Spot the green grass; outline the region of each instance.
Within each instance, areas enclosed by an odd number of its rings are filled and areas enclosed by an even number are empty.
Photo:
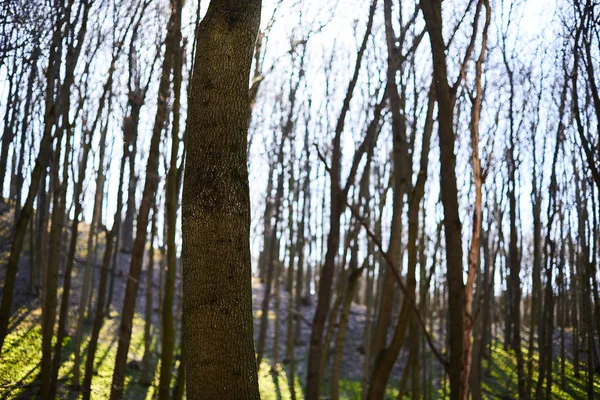
[[[279,364],[273,369],[269,359],[263,359],[259,368],[258,374],[259,382],[259,389],[262,400],[291,400],[291,386],[287,371],[283,366]],[[303,400],[304,396],[302,390],[300,380],[296,374],[294,381],[294,385],[296,397],[297,400]]]
[[[39,319],[39,308],[34,315],[29,314],[22,323],[18,324],[6,338],[3,346],[3,350],[0,359],[0,394],[1,398],[12,398],[22,393],[36,380],[39,373],[40,364],[41,342],[41,328],[40,324],[32,324],[27,322],[33,319]],[[22,309],[17,312],[17,318],[27,311]]]
[[[41,312],[39,308],[29,310],[22,308],[14,315],[10,334],[7,336],[0,360],[0,399],[33,398],[39,389],[39,377],[41,346]],[[493,342],[492,349],[491,367],[487,375],[488,360],[483,360],[483,381],[482,385],[484,397],[490,399],[512,399],[517,397],[517,384],[516,363],[514,354],[511,350],[506,351],[500,342]],[[109,396],[117,344],[115,336],[120,320],[118,316],[106,321],[102,330],[95,359],[96,372],[92,381],[93,398],[103,399]],[[265,358],[260,365],[258,376],[261,398],[265,400],[291,400],[291,387],[289,379],[289,365],[278,364],[273,370],[270,360]],[[560,361],[557,357],[553,365],[553,383],[552,398],[557,399],[586,398],[585,365],[581,366],[581,375],[579,379],[575,378],[573,365],[570,361],[565,361],[565,382],[563,390],[560,379]],[[140,384],[141,370],[136,368],[128,368],[125,381],[124,398],[131,399],[151,399],[155,394],[159,377],[159,365],[152,365],[153,382],[149,387]],[[63,348],[63,363],[59,372],[60,387],[58,397],[62,399],[76,399],[80,397],[80,393],[71,387],[74,363],[73,344],[71,338],[66,336]],[[144,322],[140,314],[134,317],[130,350],[128,360],[135,360],[140,363],[143,355],[143,332]],[[360,400],[362,395],[362,382],[344,379],[340,383],[340,399]],[[398,394],[398,381],[391,380],[388,387],[385,399],[396,399]],[[302,385],[304,379],[296,375],[294,384],[297,400],[304,400]],[[89,325],[85,325],[86,339],[82,345],[82,363],[85,363],[86,354],[89,337]],[[538,358],[536,352],[533,359],[533,389],[538,378]],[[595,377],[595,393],[600,398],[600,379]],[[325,396],[330,393],[329,382],[324,382],[322,392]],[[437,387],[437,398],[444,398],[444,387]],[[527,366],[527,350],[523,349],[524,360]],[[305,359],[297,359],[297,365],[304,363]],[[84,372],[84,364],[80,370],[82,379]],[[177,375],[174,373],[172,385]]]
[[[7,336],[2,352],[0,366],[0,399],[11,399],[21,396],[29,398],[35,396],[39,388],[39,381],[41,346],[42,340],[40,319],[41,313],[39,308],[30,312]],[[117,349],[116,336],[107,332],[115,332],[120,321],[118,317],[106,321],[101,332],[95,359],[96,373],[93,377],[91,390],[94,398],[102,399],[109,397],[113,370]],[[71,386],[73,375],[74,362],[73,343],[70,337],[66,337],[63,346],[62,358],[63,362],[60,369],[58,378],[61,383],[58,392],[58,399],[76,399],[80,397],[80,393]],[[131,399],[151,399],[158,384],[158,369],[154,365],[153,376],[153,383],[148,387],[140,384],[141,370],[128,368],[125,379],[124,398]],[[143,330],[144,324],[143,318],[136,314],[133,321],[133,327],[128,359],[141,362],[144,350]],[[85,339],[82,345],[82,352],[81,379],[83,379],[89,339],[89,326],[85,326]]]
[[[516,366],[516,358],[512,350],[505,350],[501,342],[495,340],[492,344],[491,367],[488,375],[488,361],[484,358],[482,364],[482,387],[485,399],[511,399],[518,398],[518,380]],[[553,365],[553,372],[552,399],[587,399],[585,369],[584,363],[580,367],[581,374],[579,378],[574,377],[574,365],[569,361],[565,359],[565,380],[564,391],[561,387],[560,366],[560,357],[555,357]],[[532,390],[534,394],[538,378],[539,355],[536,351],[533,356]],[[600,396],[600,379],[595,375],[594,383],[596,397]],[[524,346],[522,350],[525,367],[525,374],[527,375],[528,352]],[[443,398],[444,388],[438,390],[439,398]]]

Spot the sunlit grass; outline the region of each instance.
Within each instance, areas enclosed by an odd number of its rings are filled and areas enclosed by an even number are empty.
[[[518,398],[518,379],[516,367],[516,357],[511,349],[505,350],[501,342],[495,340],[491,345],[491,360],[483,359],[482,366],[482,388],[485,399],[509,399]],[[565,360],[565,381],[564,390],[562,389],[560,371],[560,357],[554,356],[553,369],[552,399],[587,399],[587,385],[583,362],[580,367],[581,373],[579,378],[574,377],[574,366],[569,360]],[[535,352],[533,356],[532,371],[532,393],[535,394],[536,386],[538,381],[539,353]],[[596,396],[600,396],[600,379],[594,375],[594,386]],[[522,350],[525,367],[525,374],[527,377],[528,351],[524,346]],[[448,394],[449,387],[441,387],[438,391],[439,398],[447,398],[443,394]],[[449,385],[446,378],[446,385]]]
[[[259,389],[262,400],[291,400],[291,385],[285,368],[279,364],[273,370],[271,366],[270,360],[265,358],[262,361],[259,367],[258,375],[259,381]],[[302,390],[300,380],[296,374],[294,381],[294,385],[296,397],[297,400],[303,400],[304,396]]]
[[[41,326],[41,310],[38,308],[31,311],[7,336],[2,352],[0,366],[0,398],[5,399],[16,398],[20,396],[33,397],[39,389],[40,358],[42,341]],[[119,317],[106,320],[101,332],[95,359],[95,373],[93,377],[91,390],[94,398],[102,399],[109,398],[113,371],[117,348],[117,341],[115,336],[120,322]],[[58,378],[61,383],[58,390],[58,399],[78,399],[81,393],[72,387],[74,362],[73,341],[71,337],[66,337],[63,345],[62,362]],[[158,365],[153,365],[151,370],[152,384],[148,387],[140,384],[141,372],[140,368],[128,368],[125,377],[124,397],[130,399],[152,399],[158,384]],[[140,366],[144,350],[144,319],[136,314],[134,318],[128,361],[135,360]],[[85,363],[89,338],[89,328],[86,324],[85,340],[82,344],[81,380],[85,373]]]
[[[5,399],[34,397],[39,389],[39,375],[41,348],[41,308],[29,310],[23,308],[14,313],[13,327],[5,342],[0,361],[0,398]],[[482,368],[484,399],[511,399],[517,397],[517,380],[515,356],[511,350],[505,350],[500,342],[496,341],[492,343],[492,357],[488,375],[488,359],[483,359]],[[103,399],[109,397],[117,345],[116,334],[121,319],[117,316],[106,320],[101,333],[95,360],[96,372],[92,381],[93,398]],[[291,400],[291,386],[289,380],[289,364],[277,364],[273,370],[270,359],[266,358],[261,363],[258,376],[260,393],[263,400]],[[561,388],[560,371],[560,361],[557,356],[553,365],[553,379],[552,398],[557,399],[587,398],[585,375],[585,366],[582,362],[580,379],[574,378],[574,366],[568,359],[565,363],[565,385]],[[147,386],[141,384],[141,368],[128,368],[125,382],[124,399],[152,399],[156,394],[159,378],[159,362],[155,354],[151,368],[151,384]],[[74,360],[72,337],[66,337],[63,348],[63,361],[59,374],[60,383],[58,397],[62,399],[78,399],[81,393],[72,387]],[[141,315],[135,314],[128,361],[140,367],[144,350],[144,321]],[[340,399],[360,400],[362,396],[362,381],[342,379],[340,383]],[[83,379],[90,325],[85,325],[85,339],[82,345],[81,379]],[[398,395],[398,381],[390,381],[385,399],[396,399]],[[295,386],[296,399],[303,400],[303,377],[295,375]],[[533,354],[533,391],[538,378],[538,353]],[[437,387],[437,398],[444,398],[444,393],[448,394],[447,387]],[[325,381],[322,388],[322,395],[330,394],[330,383]],[[600,397],[600,379],[595,378],[595,393]],[[174,387],[179,360],[173,369],[172,385]],[[522,352],[526,366],[529,359],[525,347]],[[297,359],[297,364],[305,363],[305,359]],[[156,334],[152,347],[155,352]]]
[[[3,398],[10,398],[24,392],[38,377],[40,365],[41,343],[42,334],[40,324],[33,324],[28,322],[35,319],[39,319],[41,312],[39,308],[30,313],[28,318],[14,328],[11,333],[7,335],[4,343],[0,360],[0,393]]]

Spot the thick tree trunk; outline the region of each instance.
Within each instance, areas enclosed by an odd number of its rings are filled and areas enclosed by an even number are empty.
[[[250,207],[247,162],[247,133],[249,117],[248,83],[254,45],[260,21],[261,1],[212,0],[198,31],[198,46],[195,63],[198,67],[194,72],[189,98],[188,130],[186,164],[182,201],[184,346],[187,360],[196,360],[186,366],[188,399],[259,399],[257,370],[254,352],[250,252]]]

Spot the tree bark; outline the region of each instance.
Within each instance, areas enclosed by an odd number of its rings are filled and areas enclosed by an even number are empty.
[[[183,342],[187,359],[195,361],[186,366],[188,399],[259,399],[257,370],[254,352],[250,252],[250,207],[247,162],[247,133],[249,117],[248,83],[254,45],[260,21],[261,1],[211,0],[205,17],[199,26],[195,66],[189,95],[188,134],[186,152],[186,165],[182,199],[183,269]]]
[[[150,385],[154,376],[150,374],[151,366],[154,355],[151,348],[152,342],[152,319],[154,298],[153,293],[153,277],[154,273],[155,251],[154,242],[157,232],[157,206],[155,202],[153,207],[150,238],[149,245],[146,277],[145,309],[144,342],[144,353],[142,359],[142,375],[140,380],[143,385]]]
[[[175,329],[173,321],[173,304],[175,293],[175,285],[177,266],[177,249],[175,241],[179,192],[177,183],[178,179],[178,172],[177,163],[179,148],[180,102],[181,91],[183,54],[181,46],[181,12],[183,5],[183,0],[172,0],[171,4],[173,16],[172,21],[172,43],[174,98],[172,109],[173,117],[171,132],[172,136],[170,166],[168,171],[165,202],[166,206],[165,220],[167,224],[167,266],[162,311],[162,337],[159,390],[159,400],[168,400],[170,396],[171,369],[173,361],[175,342]]]
[[[482,35],[481,50],[476,63],[475,80],[475,94],[471,98],[472,103],[470,127],[471,139],[471,159],[475,191],[475,199],[472,226],[471,240],[468,257],[468,275],[465,290],[465,304],[463,348],[463,368],[459,398],[468,399],[473,346],[471,340],[472,333],[475,322],[473,314],[473,288],[478,275],[480,255],[480,242],[482,215],[482,192],[483,180],[481,164],[479,153],[479,127],[483,93],[482,83],[483,73],[483,63],[485,59],[488,29],[491,21],[491,9],[488,0],[484,0],[480,3],[485,6],[485,22]]]
[[[89,400],[91,393],[91,383],[94,372],[94,363],[98,340],[105,316],[105,309],[104,305],[106,297],[106,292],[108,281],[108,277],[110,270],[111,259],[116,231],[114,223],[110,232],[106,232],[106,246],[103,258],[98,293],[98,300],[92,327],[91,332],[90,341],[88,345],[84,379],[82,387],[82,396],[83,400]],[[117,207],[117,212],[121,213],[121,208]]]
[[[438,106],[438,131],[440,146],[440,160],[441,170],[440,177],[441,195],[444,212],[444,223],[449,305],[449,342],[450,364],[449,373],[452,400],[459,398],[461,377],[463,368],[462,360],[464,325],[464,290],[463,275],[462,226],[459,215],[458,194],[456,175],[455,135],[453,124],[455,89],[449,85],[447,73],[446,47],[442,34],[442,19],[441,0],[421,0],[421,5],[431,45],[436,97]]]
[[[149,213],[154,201],[159,181],[158,170],[160,139],[167,117],[167,102],[170,92],[170,78],[173,60],[172,37],[174,33],[173,12],[172,12],[167,31],[165,51],[158,91],[157,107],[151,139],[146,171],[145,185],[137,219],[136,235],[132,250],[132,254],[129,273],[125,292],[124,303],[119,330],[118,346],[111,388],[111,400],[119,400],[122,396],[126,365],[132,330],[132,323],[138,291],[144,252],[147,238],[147,229],[149,221]]]
[[[33,204],[48,163],[49,157],[52,150],[52,130],[56,115],[56,105],[53,100],[55,81],[55,72],[59,69],[60,61],[59,50],[63,19],[59,14],[56,21],[51,43],[46,78],[44,128],[34,168],[32,172],[28,194],[16,225],[7,266],[2,299],[0,307],[0,352],[6,337],[11,311],[17,272],[19,264],[20,254],[25,237],[28,223],[33,211]],[[42,246],[38,242],[38,247]]]
[[[341,135],[344,128],[344,123],[358,78],[363,57],[370,35],[377,3],[377,0],[373,0],[370,7],[366,30],[357,55],[354,71],[348,87],[342,108],[337,123],[333,140],[331,178],[330,207],[330,231],[327,237],[327,249],[323,266],[321,272],[318,289],[318,298],[312,326],[308,359],[306,393],[306,400],[315,400],[319,397],[321,376],[320,366],[323,342],[323,335],[327,316],[329,312],[332,292],[332,286],[335,270],[335,261],[338,250],[340,238],[340,219],[343,212],[344,204],[340,195],[341,161]],[[348,184],[352,182],[351,175],[347,181],[344,196],[349,188]],[[357,153],[353,161],[357,161]]]

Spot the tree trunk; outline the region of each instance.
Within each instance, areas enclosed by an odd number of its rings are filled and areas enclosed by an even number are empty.
[[[108,280],[108,275],[110,271],[111,257],[112,254],[116,230],[113,222],[113,227],[110,232],[106,232],[106,246],[103,258],[98,293],[98,300],[90,336],[90,341],[88,345],[85,372],[82,388],[82,394],[83,400],[89,400],[91,393],[91,383],[94,372],[94,364],[99,336],[104,321],[105,313],[105,303]],[[122,208],[118,207],[116,212],[120,213]]]
[[[472,104],[470,125],[471,141],[471,159],[475,191],[475,199],[472,226],[472,232],[468,258],[468,275],[465,289],[463,353],[463,366],[460,391],[459,397],[463,399],[468,399],[471,368],[472,343],[471,338],[474,324],[473,309],[473,288],[478,275],[480,255],[480,239],[482,219],[482,191],[483,181],[481,164],[479,154],[479,127],[483,93],[482,82],[483,76],[483,63],[485,59],[488,29],[491,21],[491,10],[488,0],[484,0],[480,3],[485,6],[485,24],[483,30],[480,54],[476,63],[475,80],[475,95],[471,98]]]
[[[157,206],[155,202],[153,209],[148,255],[147,269],[146,274],[146,281],[144,329],[144,352],[142,360],[142,371],[141,384],[148,386],[152,383],[153,375],[150,375],[151,366],[154,355],[151,349],[152,341],[152,322],[154,291],[153,285],[154,265],[154,255],[155,251],[154,242],[157,232],[157,227],[156,223],[157,217]]]
[[[178,179],[178,172],[177,163],[179,147],[180,103],[182,76],[183,50],[181,46],[181,12],[183,5],[183,0],[175,0],[171,3],[173,16],[171,22],[174,26],[171,40],[173,63],[174,89],[174,100],[172,108],[173,117],[171,135],[172,133],[171,156],[166,185],[166,195],[165,199],[166,209],[165,219],[167,226],[167,267],[162,312],[162,337],[159,390],[159,400],[167,400],[170,396],[171,371],[173,360],[175,341],[175,329],[173,321],[173,304],[175,293],[175,285],[177,266],[177,249],[175,241],[179,192],[177,183]]]
[[[344,293],[339,294],[343,296],[343,300],[340,315],[340,320],[335,341],[334,350],[334,355],[332,367],[331,386],[331,400],[339,400],[339,394],[341,375],[341,368],[343,352],[349,319],[349,316],[353,297],[358,288],[359,279],[364,268],[358,268],[358,245],[355,240],[351,252],[351,258],[349,268],[349,275],[347,284]]]
[[[335,261],[338,250],[340,238],[340,219],[343,212],[343,201],[340,197],[341,159],[341,135],[344,127],[344,123],[358,78],[363,57],[370,35],[377,3],[377,0],[372,0],[365,34],[357,55],[354,71],[348,87],[342,108],[337,122],[333,144],[331,170],[330,175],[331,179],[330,204],[330,229],[327,239],[327,248],[324,265],[321,270],[318,289],[318,298],[313,321],[309,348],[307,372],[306,400],[315,400],[319,397],[321,376],[320,366],[323,347],[323,336],[326,320],[329,313],[332,291],[332,286],[335,270]],[[346,195],[348,186],[344,190]],[[351,182],[350,178],[347,182]]]
[[[264,254],[265,266],[265,286],[261,308],[262,312],[260,321],[258,338],[256,347],[257,355],[257,363],[259,366],[264,356],[264,349],[269,320],[268,315],[275,270],[278,267],[279,259],[275,257],[278,252],[279,241],[277,235],[281,214],[280,210],[283,199],[284,181],[283,177],[284,173],[283,159],[286,136],[282,134],[281,142],[278,154],[278,164],[281,169],[278,178],[277,190],[273,207],[274,219],[266,249]]]
[[[462,242],[462,226],[459,214],[458,195],[456,172],[455,137],[453,121],[454,113],[455,89],[449,86],[447,72],[446,47],[442,34],[442,23],[441,0],[421,0],[421,5],[431,45],[436,97],[438,105],[438,131],[440,146],[440,179],[441,195],[444,212],[444,223],[449,305],[449,372],[451,392],[451,399],[459,399],[461,377],[463,368],[462,349],[463,351],[464,305],[463,263]]]
[[[18,221],[21,211],[21,203],[22,187],[24,183],[24,171],[25,167],[24,162],[26,137],[29,126],[30,118],[23,118],[21,128],[21,145],[19,155],[19,165],[17,169],[17,187],[15,213],[15,227]],[[33,86],[35,82],[38,68],[37,63],[41,53],[39,45],[37,43],[32,52],[30,64],[31,64],[30,74],[28,78],[24,108],[23,113],[26,116],[30,114],[31,107],[33,96]],[[29,250],[33,255],[33,247]],[[32,265],[31,269],[33,269],[33,262]]]
[[[417,241],[419,233],[419,215],[420,205],[425,193],[425,185],[427,177],[430,143],[430,139],[433,131],[435,98],[434,91],[430,89],[428,99],[425,122],[423,131],[419,172],[414,188],[411,188],[412,184],[406,184],[409,194],[408,239],[407,247],[408,253],[408,263],[406,279],[408,294],[403,300],[400,312],[390,344],[374,354],[375,360],[369,385],[367,398],[375,400],[383,399],[389,377],[404,342],[406,332],[412,313],[409,302],[415,302],[416,282],[416,269],[418,261]],[[394,207],[392,219],[402,219],[402,209],[395,208],[398,206],[397,189],[394,193]],[[389,257],[394,263],[394,267],[399,265],[399,260],[393,253],[389,253]],[[398,139],[396,136],[394,142],[395,154],[398,150]],[[394,175],[396,185],[403,180]],[[385,271],[390,271],[393,266],[387,266]],[[411,347],[418,346],[418,342],[413,342]],[[393,174],[400,174],[401,170],[395,170]],[[394,165],[399,165],[397,158]],[[413,359],[415,349],[412,349]],[[411,172],[408,179],[412,179]],[[414,337],[417,332],[413,331]]]
[[[102,132],[99,145],[100,149],[98,169],[98,173],[96,179],[96,191],[94,201],[92,218],[87,245],[87,254],[80,300],[77,313],[77,323],[74,341],[74,353],[75,357],[73,371],[73,385],[78,388],[80,384],[80,367],[82,359],[81,345],[83,340],[83,326],[86,308],[91,292],[91,275],[95,273],[96,259],[93,255],[94,243],[94,238],[101,223],[100,219],[104,189],[104,162],[106,143],[107,130],[105,126]]]
[[[385,29],[387,49],[387,89],[386,93],[392,115],[393,154],[392,158],[393,190],[393,210],[390,231],[389,244],[387,252],[394,265],[401,265],[401,254],[403,230],[402,217],[404,206],[404,195],[409,192],[412,185],[412,169],[408,155],[408,147],[406,139],[405,97],[405,86],[401,85],[402,95],[399,94],[396,79],[396,75],[398,68],[399,60],[396,54],[396,35],[393,28],[392,19],[392,0],[384,0],[384,7]],[[373,336],[373,355],[376,359],[382,350],[387,347],[387,337],[392,315],[393,305],[399,304],[395,299],[393,272],[389,268],[385,268],[383,278],[377,315]],[[401,49],[404,43],[399,43]]]
[[[55,24],[50,51],[46,79],[44,123],[44,129],[31,179],[27,197],[17,222],[6,269],[6,275],[3,290],[2,302],[0,306],[0,352],[6,337],[11,311],[17,272],[19,264],[20,254],[25,237],[28,223],[33,211],[33,204],[49,160],[52,146],[52,130],[54,123],[56,110],[53,100],[55,71],[59,69],[60,60],[58,47],[61,38],[62,22],[62,17],[59,17]],[[41,248],[39,241],[37,246]]]
[[[170,92],[170,78],[173,60],[172,38],[174,34],[175,25],[173,19],[174,12],[172,12],[167,31],[165,52],[158,92],[157,108],[152,133],[146,171],[145,184],[137,218],[136,235],[133,246],[130,266],[125,293],[124,303],[119,330],[118,346],[111,388],[111,400],[119,400],[122,396],[126,365],[132,330],[132,322],[134,314],[144,253],[147,237],[147,229],[149,221],[149,213],[154,201],[159,181],[158,171],[160,139],[167,117],[167,102]]]
[[[67,181],[60,182],[59,177],[62,143],[62,129],[57,136],[55,151],[55,158],[51,171],[52,179],[54,179],[53,198],[53,207],[49,245],[49,252],[48,263],[44,281],[42,324],[42,341],[41,380],[41,388],[40,390],[42,398],[51,398],[51,379],[53,367],[52,364],[52,342],[56,315],[58,272],[58,267],[60,252],[60,243],[62,235],[65,211],[64,200],[65,202]],[[68,153],[64,157],[68,158]]]
[[[212,0],[205,17],[199,26],[195,64],[199,66],[194,72],[189,98],[187,156],[182,201],[184,344],[186,358],[195,361],[186,366],[188,399],[259,399],[257,371],[253,340],[253,327],[250,254],[250,207],[247,162],[247,133],[249,117],[248,83],[253,49],[260,21],[261,0],[235,1]]]

